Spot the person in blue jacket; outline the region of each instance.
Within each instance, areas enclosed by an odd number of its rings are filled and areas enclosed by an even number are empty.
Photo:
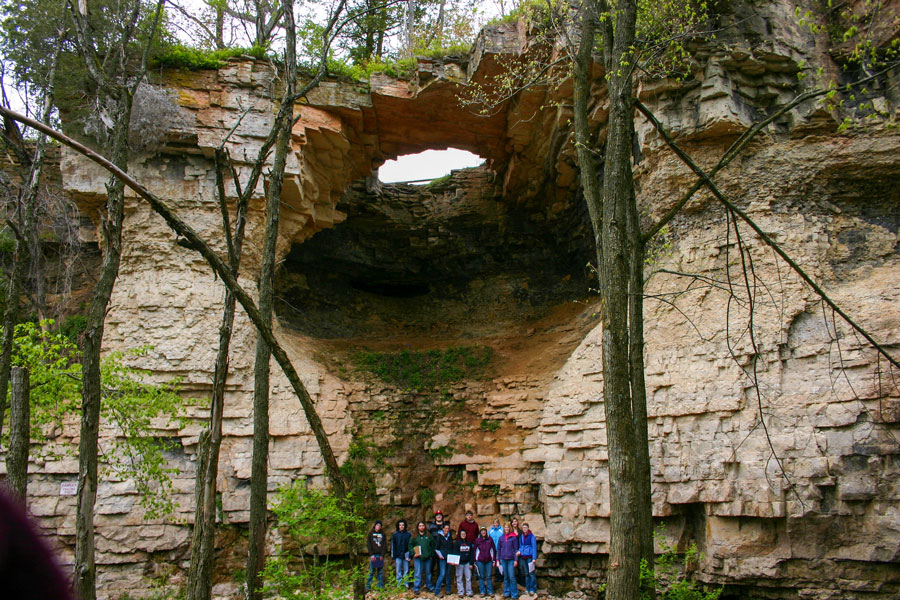
[[[522,523],[522,531],[519,535],[518,568],[523,571],[526,591],[529,594],[537,594],[537,586],[536,573],[534,563],[537,557],[537,540],[527,523]]]
[[[492,526],[488,532],[488,535],[494,543],[495,552],[499,547],[500,540],[504,535],[504,530],[499,519],[495,518]],[[503,574],[498,561],[498,566],[493,570],[496,578],[496,584],[498,588],[504,583]]]

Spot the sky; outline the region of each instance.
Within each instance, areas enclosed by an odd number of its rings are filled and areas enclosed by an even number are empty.
[[[401,156],[396,160],[388,160],[379,170],[379,179],[384,183],[407,182],[417,180],[431,180],[449,174],[451,170],[472,167],[480,165],[484,159],[470,152],[453,148],[445,150],[428,150],[417,154]]]

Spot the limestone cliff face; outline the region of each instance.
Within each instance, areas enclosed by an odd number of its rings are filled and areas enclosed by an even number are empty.
[[[411,519],[424,517],[423,488],[456,522],[469,507],[484,521],[499,515],[521,515],[542,538],[541,574],[553,585],[597,589],[605,566],[609,504],[599,329],[588,264],[593,255],[569,129],[568,86],[525,92],[489,117],[474,116],[455,101],[461,81],[483,79],[499,68],[498,55],[524,52],[529,42],[523,25],[484,32],[467,64],[421,61],[411,82],[375,75],[367,85],[325,81],[298,107],[280,231],[279,334],[288,346],[338,453],[344,457],[354,437],[393,450],[372,466],[378,500]],[[745,227],[738,230],[708,194],[699,193],[667,230],[647,270],[646,341],[654,510],[670,542],[697,543],[705,553],[698,577],[725,585],[734,598],[895,598],[900,592],[900,443],[900,395],[894,374]],[[900,134],[879,127],[839,134],[835,115],[809,104],[790,111],[717,177],[718,184],[880,341],[896,352],[900,339]],[[128,206],[123,263],[107,324],[106,349],[152,344],[148,367],[159,377],[183,376],[187,395],[197,398],[190,427],[159,432],[179,439],[179,521],[145,521],[128,481],[101,484],[97,520],[101,594],[138,589],[160,562],[185,565],[193,500],[194,453],[206,416],[224,290],[196,254],[181,246],[158,218],[132,197]],[[810,85],[796,77],[801,61],[833,70],[827,39],[796,26],[789,3],[746,3],[721,17],[727,31],[714,46],[698,48],[695,72],[686,82],[644,81],[639,94],[701,165],[712,166],[741,132]],[[170,91],[183,116],[156,153],[135,157],[130,170],[222,249],[211,156],[223,140],[244,173],[271,125],[277,80],[267,63],[238,60],[217,71],[164,74],[160,84]],[[491,346],[497,355],[489,378],[429,392],[400,391],[351,367],[355,348],[428,348],[463,343]],[[253,330],[239,312],[233,342],[219,483],[223,524],[247,522],[250,461]],[[303,475],[322,484],[322,464],[299,405],[273,368],[270,489]],[[479,152],[488,164],[427,188],[379,185],[369,176],[381,161],[399,154],[451,145]],[[661,216],[695,180],[645,121],[639,120],[636,183],[647,218]],[[74,459],[32,464],[32,509],[66,547],[74,532],[74,498],[59,495],[59,484],[77,477]],[[68,153],[61,166],[66,187],[89,213],[103,197],[105,173]],[[252,289],[263,222],[263,182],[251,208],[242,280]],[[591,118],[602,133],[605,117],[602,73],[597,73]],[[237,598],[237,587],[222,568],[216,593]],[[224,535],[222,544],[240,550],[239,536]],[[756,349],[748,334],[751,299]],[[753,269],[745,280],[740,268],[749,260]]]

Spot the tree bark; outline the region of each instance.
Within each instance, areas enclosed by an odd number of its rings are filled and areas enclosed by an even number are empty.
[[[253,416],[254,428],[251,467],[249,533],[247,569],[247,597],[251,600],[259,600],[262,596],[262,571],[265,560],[265,542],[268,512],[267,508],[269,424],[269,394],[271,350],[263,335],[258,332],[254,368],[254,403]],[[276,244],[278,236],[281,198],[287,157],[291,149],[291,132],[293,125],[293,99],[296,88],[296,31],[294,25],[292,0],[285,0],[284,5],[286,90],[279,115],[284,117],[282,122],[275,121],[279,129],[268,189],[266,209],[266,228],[258,284],[258,307],[263,320],[270,328],[274,309],[274,279]]]
[[[7,476],[10,487],[18,496],[24,505],[26,499],[28,466],[30,443],[30,394],[29,373],[27,369],[22,367],[13,367],[11,374],[10,431],[9,451],[7,455]]]
[[[97,489],[98,445],[101,398],[101,347],[107,310],[118,274],[122,247],[122,228],[124,217],[124,184],[118,179],[113,176],[107,184],[106,214],[102,218],[104,256],[98,279],[92,294],[82,346],[82,414],[79,447],[79,469],[76,523],[75,588],[80,600],[94,600],[96,596],[95,583],[94,530],[93,521]],[[130,97],[118,101],[120,113],[114,129],[113,163],[123,169],[127,167],[127,155],[126,142],[131,106]]]
[[[581,36],[574,69],[574,114],[577,151],[582,182],[597,245],[598,275],[601,301],[604,396],[608,442],[610,490],[610,546],[606,597],[610,600],[631,600],[639,596],[639,570],[643,541],[640,511],[648,507],[640,501],[642,488],[638,480],[641,467],[638,428],[640,422],[646,428],[646,416],[636,404],[644,401],[642,365],[642,337],[632,340],[632,334],[642,333],[641,302],[633,300],[633,293],[641,283],[633,281],[637,257],[644,252],[633,243],[640,238],[631,164],[633,132],[632,79],[632,46],[634,42],[636,7],[634,0],[617,2],[614,14],[606,15],[603,28],[605,65],[610,109],[607,125],[607,138],[601,191],[597,180],[588,121],[588,102],[596,20],[599,15],[598,4],[590,1],[583,4]]]
[[[225,387],[228,373],[228,358],[236,305],[235,297],[230,291],[226,291],[222,321],[219,331],[219,345],[215,364],[209,426],[202,435],[198,450],[198,463],[195,487],[195,521],[192,535],[191,558],[187,595],[188,600],[208,600],[211,596],[214,561],[216,521],[216,504],[218,464],[221,445]],[[218,150],[216,154],[217,191],[223,216],[223,231],[232,242],[228,244],[230,269],[237,279],[243,244],[247,203],[242,196],[238,202],[233,238],[231,232],[224,186],[226,159],[224,151]]]
[[[3,317],[3,331],[0,340],[0,433],[1,435],[9,387],[12,359],[12,354],[15,325],[18,321],[19,295],[25,268],[26,260],[22,255],[24,251],[23,245],[17,242],[17,247],[14,257],[13,269],[8,281],[6,304]]]

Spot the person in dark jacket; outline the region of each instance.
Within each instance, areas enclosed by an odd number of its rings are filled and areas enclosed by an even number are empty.
[[[524,572],[524,576],[526,593],[533,594],[537,594],[537,586],[536,573],[533,564],[537,557],[537,540],[527,523],[522,523],[522,532],[518,535],[519,543],[519,548],[518,557],[519,569]]]
[[[518,599],[518,586],[515,577],[515,571],[517,564],[517,554],[519,550],[518,537],[513,531],[511,524],[504,525],[504,536],[500,539],[500,543],[497,551],[498,555],[498,559],[504,578],[504,598]]]
[[[479,580],[479,589],[481,595],[493,595],[493,576],[492,578],[493,565],[497,560],[496,550],[493,541],[489,535],[486,527],[480,528],[480,534],[473,543],[475,565],[477,568]]]
[[[444,519],[443,511],[439,509],[434,512],[434,518],[432,522],[428,524],[428,529],[429,533],[434,541],[442,533],[444,526],[449,522]],[[435,581],[439,575],[439,560],[435,557],[432,566],[432,576]]]
[[[401,519],[396,523],[396,531],[391,537],[391,556],[394,560],[395,574],[396,581],[399,585],[403,585],[408,589],[410,586],[409,578],[410,562],[409,543],[411,536],[407,529],[407,525],[406,521]]]
[[[465,530],[467,535],[466,539],[471,543],[477,538],[479,530],[478,524],[474,519],[473,511],[469,510],[465,514],[465,518],[459,525],[457,536],[459,536],[459,532]]]
[[[425,522],[420,521],[417,526],[415,535],[410,538],[409,545],[409,552],[414,558],[414,579],[413,588],[415,593],[420,592],[423,576],[425,581],[425,586],[429,591],[434,592],[431,576],[431,564],[434,553],[434,539],[429,535]]]
[[[449,524],[444,521],[444,515],[440,509],[434,512],[434,519],[428,526],[428,530],[430,535],[434,538],[443,531],[444,525]]]
[[[370,590],[374,574],[377,578],[379,588],[384,589],[383,570],[386,551],[386,538],[382,530],[382,522],[377,520],[367,537],[367,547],[369,555],[369,571],[366,583],[366,589]]]
[[[447,555],[453,553],[454,547],[453,537],[451,533],[449,524],[444,524],[443,530],[434,538],[435,542],[435,553],[438,563],[438,577],[435,588],[435,592],[437,596],[442,596],[441,586],[445,584],[447,594],[451,594],[451,580],[447,563]]]
[[[517,566],[515,574],[516,580],[518,585],[525,586],[525,573],[522,569],[523,561],[517,561]],[[518,538],[522,532],[520,526],[519,520],[517,517],[513,517],[510,523],[512,531]]]
[[[378,587],[384,590],[384,556],[387,552],[387,539],[381,529],[381,521],[375,521],[375,524],[366,539],[366,545],[369,551],[369,576],[366,580],[366,590],[372,589],[372,575],[378,577]]]
[[[458,533],[458,539],[454,545],[454,554],[458,556],[459,563],[456,567],[457,593],[459,597],[468,596],[473,596],[472,585],[472,572],[475,555],[474,548],[468,538],[466,529],[461,529]]]

